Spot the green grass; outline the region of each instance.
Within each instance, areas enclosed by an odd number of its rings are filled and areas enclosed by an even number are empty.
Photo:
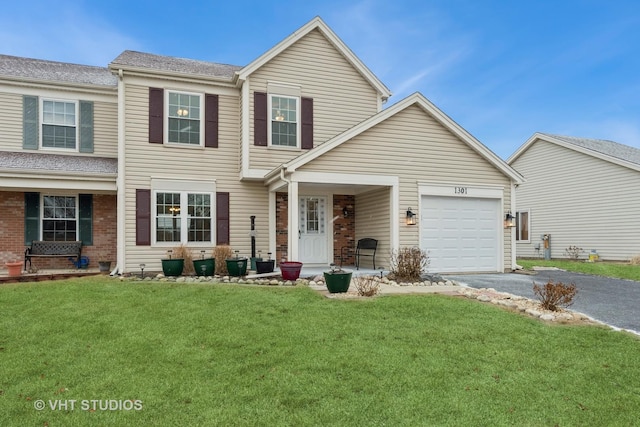
[[[0,287],[0,426],[114,425],[163,426],[169,425],[274,426],[286,425],[393,426],[514,426],[630,426],[636,424],[640,408],[640,340],[634,336],[600,327],[550,325],[476,301],[439,295],[388,296],[364,300],[330,300],[307,288],[291,288],[122,282],[109,277],[29,284],[8,284]],[[143,407],[138,411],[86,411],[79,408],[82,400],[112,400],[141,399]],[[77,400],[75,411],[34,410],[37,400]]]
[[[599,262],[591,263],[583,261],[563,260],[520,259],[516,262],[526,269],[530,269],[535,266],[554,267],[569,271],[587,274],[640,281],[640,265],[633,265],[629,263],[615,262]]]

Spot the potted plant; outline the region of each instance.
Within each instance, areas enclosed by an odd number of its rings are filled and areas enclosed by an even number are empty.
[[[280,264],[281,275],[284,280],[297,280],[299,277],[303,263],[294,261],[281,261]]]
[[[352,272],[347,270],[343,270],[342,268],[335,266],[335,264],[330,264],[330,271],[324,273],[324,277],[327,288],[330,293],[344,293],[348,291],[350,284],[352,276]]]
[[[257,271],[257,262],[262,261],[263,259],[261,256],[261,251],[258,251],[258,256],[256,257],[252,256],[250,259],[250,270]]]
[[[21,275],[22,271],[22,265],[23,265],[22,261],[14,261],[10,262],[6,262],[5,264],[8,270],[8,276],[11,277],[16,277]]]
[[[203,276],[213,276],[215,271],[215,258],[211,257],[209,258],[205,258],[205,250],[201,250],[201,259],[197,260],[193,260],[193,264],[194,270],[196,275]]]
[[[259,261],[256,261],[256,270],[257,274],[264,274],[274,272],[275,260],[271,259],[272,252],[268,252],[268,258],[269,259],[265,260],[260,259]]]
[[[235,257],[226,259],[226,266],[230,276],[240,277],[246,275],[248,260],[248,258],[244,257],[239,257],[238,254],[239,251],[235,251]]]
[[[163,273],[166,276],[180,276],[183,271],[185,262],[184,258],[173,258],[173,250],[171,249],[167,251],[168,258],[161,260]]]

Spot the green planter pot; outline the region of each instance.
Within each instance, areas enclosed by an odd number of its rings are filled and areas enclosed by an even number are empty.
[[[250,260],[250,270],[256,271],[257,267],[257,262],[262,261],[262,258],[260,257],[251,257]]]
[[[196,275],[201,276],[213,276],[215,272],[215,258],[205,258],[207,259],[195,260],[193,262],[194,269]]]
[[[184,259],[162,259],[162,264],[163,274],[166,276],[180,276],[184,268]]]
[[[246,275],[248,260],[247,258],[232,258],[226,260],[226,265],[230,276],[240,277]]]
[[[352,276],[352,272],[348,271],[341,271],[337,272],[324,272],[324,277],[327,288],[330,293],[344,293],[348,291]]]

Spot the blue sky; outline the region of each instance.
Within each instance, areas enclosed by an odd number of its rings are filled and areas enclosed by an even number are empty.
[[[506,159],[536,131],[574,136],[607,139],[640,148],[640,3],[635,0],[583,1],[571,0],[539,1],[481,0],[345,0],[207,1],[173,2],[165,1],[26,0],[4,3],[0,16],[0,53],[4,54],[91,65],[105,66],[125,49],[245,66],[317,15],[321,17],[352,50],[393,92],[389,106],[417,90],[502,158]]]

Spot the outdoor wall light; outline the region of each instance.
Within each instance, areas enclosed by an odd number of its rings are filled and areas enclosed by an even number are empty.
[[[409,207],[406,213],[406,224],[409,225],[416,225],[416,214],[412,212],[412,208],[410,207]]]
[[[512,214],[510,210],[506,213],[504,223],[504,228],[511,228],[516,226],[515,218]]]

